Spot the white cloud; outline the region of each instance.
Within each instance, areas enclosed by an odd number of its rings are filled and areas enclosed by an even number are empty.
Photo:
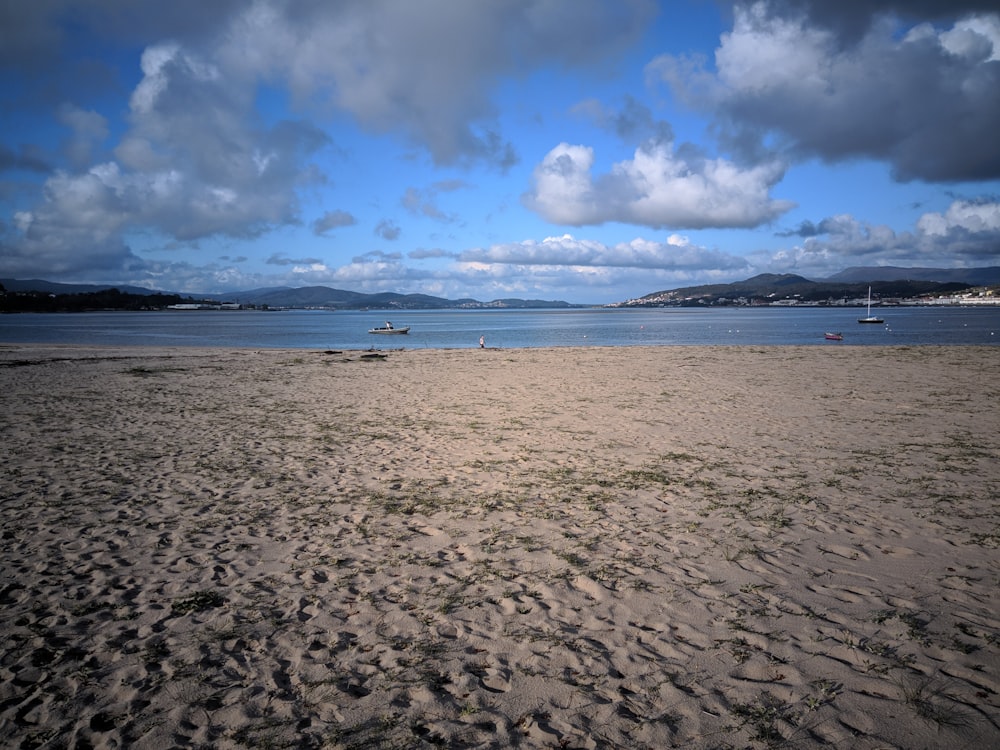
[[[479,0],[470,3],[445,0],[320,3],[291,10],[278,3],[259,0],[232,22],[217,57],[236,76],[287,79],[298,102],[332,105],[351,114],[366,130],[399,133],[428,150],[435,162],[445,164],[480,159],[507,168],[517,159],[515,151],[498,130],[491,96],[495,82],[505,75],[518,75],[543,64],[590,63],[610,57],[636,40],[658,8],[652,0]]]
[[[328,267],[323,263],[319,262],[316,262],[305,265],[296,265],[292,267],[292,273],[298,275],[321,273],[328,271]]]
[[[959,20],[952,29],[941,32],[939,36],[941,46],[954,55],[964,57],[971,60],[992,62],[1000,61],[1000,15],[967,17]],[[932,28],[927,31],[929,36],[933,36],[934,32]],[[928,29],[925,24],[921,29]]]
[[[124,237],[156,237],[162,250],[178,243],[188,246],[211,237],[253,238],[279,226],[300,224],[299,190],[319,175],[307,160],[330,139],[317,128],[302,122],[265,122],[257,98],[261,85],[288,92],[301,111],[320,117],[347,112],[364,130],[397,134],[426,150],[437,164],[485,162],[506,168],[517,158],[498,127],[491,95],[504,76],[525,74],[544,64],[590,65],[611,58],[640,36],[658,8],[652,0],[486,0],[470,3],[433,0],[416,5],[408,0],[330,3],[290,3],[274,0],[126,4],[113,1],[82,9],[72,15],[88,40],[142,48],[139,81],[130,94],[126,131],[114,127],[116,142],[103,145],[111,130],[100,112],[66,104],[62,117],[72,132],[73,170],[50,178],[43,199],[24,213],[31,219],[7,226],[3,239],[3,268],[41,267],[52,274],[93,263],[105,269],[114,257],[133,270],[137,260],[125,246]],[[44,58],[57,58],[70,3],[57,0],[45,12],[11,7],[4,17],[31,35],[33,43],[3,49],[0,57],[32,64],[33,75],[42,75]],[[434,195],[463,186],[454,180],[433,184],[416,210],[440,221],[454,221],[433,202]],[[0,166],[30,164],[11,149],[0,148]],[[312,227],[321,233],[341,224],[338,215],[325,214]],[[377,230],[385,240],[399,237],[401,228],[386,221]]]
[[[924,236],[931,237],[945,237],[956,231],[975,233],[994,234],[1000,245],[1000,203],[987,202],[954,201],[944,213],[926,213],[917,221],[917,227]]]
[[[163,70],[181,55],[181,47],[175,43],[166,43],[152,46],[143,51],[140,62],[143,77],[133,92],[130,99],[130,107],[134,113],[145,114],[152,111],[158,98],[166,89],[169,83],[168,73]]]
[[[511,264],[524,267],[539,266],[589,268],[622,268],[667,270],[736,269],[747,268],[743,258],[695,245],[686,238],[678,235],[672,235],[662,242],[640,238],[610,246],[594,240],[578,239],[568,234],[558,237],[549,237],[539,242],[532,240],[494,245],[488,248],[473,249],[460,254],[459,260],[464,263],[492,265],[497,264]]]
[[[888,17],[877,18],[859,38],[838,36],[835,28],[815,26],[805,14],[780,15],[784,4],[760,2],[735,6],[733,31],[723,34],[715,54],[715,71],[709,69],[705,61],[664,55],[649,63],[648,72],[669,85],[682,101],[711,113],[731,147],[761,148],[769,142],[800,158],[818,157],[830,161],[867,157],[889,162],[900,180],[921,179],[932,181],[985,180],[1000,178],[1000,98],[996,93],[1000,88],[1000,14],[981,14],[967,17],[942,30],[925,23],[900,36],[898,23]]]
[[[770,17],[766,3],[756,3],[748,8],[736,8],[733,32],[723,34],[715,58],[720,83],[728,90],[746,93],[762,92],[775,89],[808,92],[826,86],[828,60],[835,54],[835,38],[829,31],[807,28],[802,19]]]
[[[253,108],[253,90],[230,80],[223,81],[216,68],[175,43],[149,48],[142,57],[143,77],[131,96],[130,128],[114,151],[116,160],[97,163],[82,173],[58,172],[46,181],[43,200],[35,207],[19,236],[9,241],[9,252],[26,260],[35,256],[38,265],[55,273],[88,267],[105,268],[116,258],[125,264],[134,262],[122,239],[127,231],[150,231],[185,242],[219,234],[234,237],[254,237],[275,226],[297,223],[303,159],[327,142],[327,137],[311,125],[285,121],[266,127],[257,121]],[[79,157],[90,157],[90,144],[108,136],[107,122],[100,114],[66,104],[59,111],[62,121],[74,130],[73,148]]]
[[[840,215],[821,220],[822,235],[809,238],[800,245],[775,251],[764,251],[750,255],[748,259],[759,271],[794,272],[813,278],[821,278],[838,272],[849,266],[890,265],[909,267],[971,267],[996,264],[996,249],[1000,244],[1000,203],[988,200],[976,201],[955,201],[943,212],[930,212],[921,216],[911,231],[897,231],[885,225],[867,223],[848,215]]]
[[[133,263],[134,257],[121,239],[121,230],[127,219],[127,212],[107,170],[95,169],[81,176],[59,171],[46,181],[44,201],[29,211],[17,212],[13,226],[19,236],[0,251],[0,271],[15,276],[25,271],[37,273],[37,268],[44,268],[54,275],[86,271],[99,272],[119,269]]]
[[[672,151],[671,144],[652,143],[636,150],[632,159],[616,163],[607,174],[593,178],[594,151],[589,147],[562,143],[549,152],[533,172],[533,190],[524,196],[525,205],[553,223],[576,226],[593,225],[614,221],[656,228],[754,227],[773,220],[792,207],[792,203],[771,198],[770,190],[783,177],[782,164],[771,162],[744,169],[724,159],[690,159]]]

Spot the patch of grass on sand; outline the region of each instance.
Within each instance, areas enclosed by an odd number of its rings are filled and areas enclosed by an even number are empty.
[[[959,704],[959,698],[952,694],[946,684],[934,678],[922,675],[916,678],[900,679],[897,683],[904,703],[914,711],[916,715],[939,726],[958,727],[967,726],[970,722],[970,716]]]
[[[223,606],[225,599],[219,593],[212,591],[199,591],[192,594],[174,599],[171,605],[172,611],[179,614],[185,614],[193,612],[199,612],[218,607]]]

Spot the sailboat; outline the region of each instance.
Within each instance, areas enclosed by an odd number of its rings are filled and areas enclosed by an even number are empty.
[[[884,322],[884,319],[871,315],[871,286],[869,286],[868,292],[867,313],[866,317],[857,319],[859,323],[880,324]]]

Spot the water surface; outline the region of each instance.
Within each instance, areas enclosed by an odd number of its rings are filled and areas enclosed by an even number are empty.
[[[741,345],[1000,345],[1000,308],[946,307],[886,307],[877,311],[886,323],[867,326],[856,322],[865,312],[863,308],[673,308],[635,309],[366,311],[206,311],[29,313],[0,316],[0,343],[37,343],[64,344],[328,349],[477,348],[482,335],[488,347],[513,348],[580,346]],[[388,317],[396,327],[411,326],[409,335],[383,336],[367,334],[368,329],[383,325]],[[844,333],[843,343],[823,340],[826,331]]]

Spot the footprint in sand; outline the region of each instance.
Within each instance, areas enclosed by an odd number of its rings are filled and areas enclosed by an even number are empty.
[[[425,525],[421,526],[415,525],[410,525],[408,530],[427,536],[438,536],[444,534],[442,530],[431,526]]]
[[[304,598],[300,598],[298,603],[297,618],[299,622],[307,622],[317,616],[318,612],[318,609],[315,602],[309,599]]]
[[[836,544],[828,545],[821,549],[822,552],[833,554],[849,560],[871,560],[870,555],[855,547],[847,546]]]
[[[342,679],[336,683],[336,687],[344,693],[354,698],[362,698],[368,696],[372,691],[365,686],[363,678],[355,676]]]
[[[519,601],[511,597],[507,597],[501,600],[500,605],[501,613],[506,617],[512,617],[520,612],[525,605],[520,604]]]
[[[887,546],[879,548],[882,554],[897,557],[907,557],[918,556],[921,554],[913,549],[902,547],[889,547]]]
[[[479,681],[482,687],[489,692],[498,693],[505,693],[511,688],[511,670],[504,666],[486,668],[481,676]]]
[[[450,547],[447,549],[441,550],[437,552],[437,558],[443,562],[464,562],[466,558],[466,554],[461,548],[455,547]]]
[[[575,578],[573,582],[574,587],[581,591],[590,598],[596,600],[600,600],[604,599],[606,591],[598,582],[586,576],[580,575]]]
[[[458,637],[459,633],[459,628],[455,624],[448,622],[444,623],[439,623],[436,628],[436,631],[439,636],[443,638],[454,639]]]

